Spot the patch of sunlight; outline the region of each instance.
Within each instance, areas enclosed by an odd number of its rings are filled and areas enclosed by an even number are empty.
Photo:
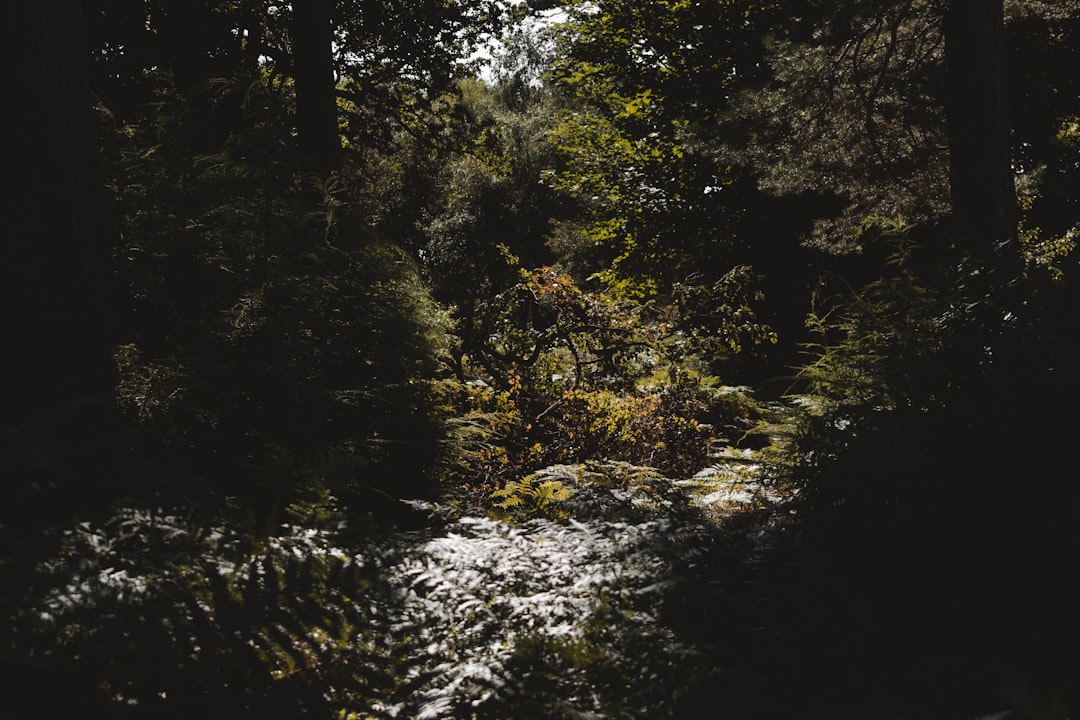
[[[666,522],[656,521],[639,524],[535,520],[515,525],[484,518],[463,518],[445,534],[417,547],[390,570],[387,580],[399,588],[399,601],[391,627],[392,634],[409,649],[406,684],[414,689],[409,697],[379,706],[390,717],[453,717],[454,708],[475,708],[517,694],[528,679],[515,673],[512,666],[520,642],[546,642],[583,637],[601,610],[624,608],[620,616],[644,626],[651,616],[649,603],[658,602],[669,566],[656,550],[657,538],[669,531]],[[658,642],[665,639],[659,627],[639,629],[654,633]],[[578,711],[587,712],[593,708],[579,706]]]

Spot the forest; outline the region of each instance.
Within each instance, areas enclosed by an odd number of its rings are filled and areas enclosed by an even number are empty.
[[[435,720],[1061,720],[1080,718],[1080,489],[1072,468],[1080,378],[1080,0],[300,0],[13,0],[7,3],[9,153],[2,263],[4,361],[0,430],[0,715],[15,718]]]

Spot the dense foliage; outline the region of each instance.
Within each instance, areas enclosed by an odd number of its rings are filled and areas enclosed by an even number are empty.
[[[502,2],[83,1],[19,0],[12,115],[27,141],[12,149],[10,242],[4,247],[5,323],[12,340],[0,426],[0,609],[0,702],[45,716],[412,718],[957,718],[1009,709],[1017,718],[1062,720],[1080,712],[1080,624],[1071,600],[1080,510],[1067,416],[1080,400],[1077,271],[1080,169],[1078,2],[750,2],[742,0]]]

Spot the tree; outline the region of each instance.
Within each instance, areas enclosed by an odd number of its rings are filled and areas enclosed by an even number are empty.
[[[460,352],[481,365],[492,356],[492,340],[500,335],[497,328],[506,321],[501,308],[493,310],[502,295],[520,282],[520,269],[551,264],[552,254],[545,244],[552,223],[570,213],[566,199],[540,180],[551,165],[553,151],[547,137],[557,105],[553,95],[539,90],[523,98],[504,86],[489,87],[476,80],[464,80],[457,86],[461,96],[457,108],[467,128],[464,148],[445,157],[435,176],[438,191],[423,227],[426,243],[420,254],[437,299],[456,308],[459,321]]]
[[[914,616],[937,618],[939,626],[899,626],[896,648],[912,637],[914,654],[949,631],[967,652],[985,637],[992,640],[977,651],[1024,683],[1031,715],[1065,716],[1078,669],[1071,652],[1080,631],[1072,608],[1060,598],[1076,551],[1077,485],[1050,468],[1070,462],[1071,429],[1052,418],[1078,398],[1076,312],[1074,243],[1062,241],[1054,251],[1063,265],[1058,274],[1042,272],[1038,254],[1018,240],[1015,176],[1019,172],[1027,188],[1038,187],[1035,168],[1055,155],[1045,137],[1071,113],[1056,103],[1030,102],[1036,90],[1007,87],[1008,62],[1022,59],[1004,38],[1023,39],[1030,56],[1055,53],[1069,44],[1052,30],[1078,9],[1030,7],[1024,35],[1008,34],[1002,2],[955,0],[947,6],[907,2],[940,30],[944,51],[921,67],[940,76],[933,98],[944,113],[933,133],[947,141],[948,163],[935,182],[952,202],[917,224],[874,220],[877,231],[860,237],[890,251],[889,262],[866,263],[878,279],[859,284],[810,318],[823,333],[820,354],[799,373],[820,404],[805,417],[797,455],[807,536],[823,540],[832,558],[847,566],[883,617]],[[877,38],[872,12],[834,38],[822,57],[848,57]],[[1023,70],[1056,93],[1074,82],[1053,66]],[[1006,449],[1037,425],[1040,450],[1033,455]],[[1038,493],[1016,493],[1018,480],[1037,477]],[[882,46],[902,51],[901,32]],[[867,180],[884,187],[882,176],[867,174]],[[1024,101],[1023,109],[1009,107],[1015,97]],[[1017,117],[1025,135],[1013,132]]]
[[[941,71],[943,42],[939,12],[928,2],[879,3],[875,1],[838,4],[809,1],[800,3],[770,37],[764,61],[769,79],[758,89],[740,97],[725,129],[733,139],[721,143],[725,157],[748,168],[766,194],[779,199],[806,198],[814,203],[809,207],[812,224],[803,241],[830,254],[856,252],[870,238],[860,236],[872,218],[902,219],[908,223],[935,222],[948,213],[948,158],[943,105],[944,85]]]
[[[257,78],[261,59],[269,50],[268,45],[279,35],[277,15],[270,14],[265,0],[84,0],[84,19],[91,62],[91,82],[96,98],[118,121],[130,121],[151,93],[170,89],[178,93],[196,92],[211,79],[241,79],[250,82]]]
[[[6,167],[9,209],[2,259],[8,369],[4,374],[4,418],[9,420],[48,403],[108,389],[108,339],[105,327],[106,282],[108,277],[109,244],[102,218],[102,192],[97,139],[94,128],[80,3],[22,1],[7,4],[7,25],[14,29],[8,116],[13,120]]]
[[[956,228],[971,253],[985,261],[1003,263],[1012,271],[1019,269],[1020,255],[1017,243],[1017,210],[1009,116],[1004,83],[1003,0],[950,0],[943,22],[948,85],[947,108],[951,199]]]
[[[103,201],[97,137],[94,128],[80,3],[63,0],[22,0],[4,5],[5,26],[9,28],[7,66],[12,75],[6,89],[9,140],[5,160],[5,238],[0,253],[0,277],[5,368],[0,376],[0,470],[3,498],[0,514],[0,603],[5,609],[5,621],[0,630],[0,672],[5,678],[0,689],[0,702],[9,707],[36,705],[64,679],[50,676],[49,669],[19,651],[16,614],[28,573],[51,547],[45,527],[102,501],[117,468],[101,458],[115,448],[109,391],[114,383],[110,365],[107,298],[110,242],[103,221]],[[52,711],[62,714],[78,713],[78,700],[71,696],[59,699]]]
[[[739,104],[740,123],[750,140],[741,148],[731,142],[733,154],[751,165],[766,190],[781,197],[813,192],[830,194],[835,201],[821,205],[810,243],[847,253],[872,243],[880,218],[912,224],[938,224],[953,216],[952,230],[974,257],[1017,265],[1015,173],[1024,173],[1025,192],[1039,196],[1038,176],[1044,164],[1062,174],[1052,137],[1069,111],[1061,105],[1071,81],[1057,69],[1069,64],[1069,30],[1077,9],[1043,4],[962,1],[945,3],[911,0],[902,3],[856,2],[840,6],[808,0],[799,7],[798,19],[777,30],[766,57],[774,80],[760,92],[747,94]],[[1055,231],[1065,230],[1062,219],[1054,219]]]
[[[733,99],[755,83],[771,7],[760,3],[676,2],[638,3],[610,0],[599,3],[572,3],[561,35],[562,49],[551,75],[572,106],[554,136],[565,163],[556,185],[582,202],[589,220],[580,244],[601,248],[600,266],[593,268],[607,286],[628,296],[649,297],[697,272],[714,281],[729,270],[734,249],[743,245],[745,195],[753,186],[743,183],[739,170],[715,155],[710,129],[731,110]]]
[[[1070,0],[1058,2],[1009,2],[1006,6],[1005,44],[1007,60],[1005,64],[1007,101],[1014,141],[1012,150],[1018,190],[1023,206],[1022,244],[1028,245],[1032,235],[1044,242],[1075,237],[1077,220],[1080,216],[1080,165],[1077,161],[1077,119],[1080,115],[1080,76],[1071,70],[1080,60],[1080,2]]]
[[[447,92],[452,94],[454,80],[473,75],[476,63],[470,59],[478,44],[497,32],[502,20],[501,3],[494,0],[467,2],[463,0],[410,0],[403,2],[384,0],[339,0],[336,33],[336,65],[339,77],[338,97],[343,103],[345,132],[350,145],[370,147],[392,145],[396,133],[403,130],[426,144],[440,143],[440,135],[450,132],[438,108]]]
[[[714,357],[736,370],[773,373],[789,364],[801,334],[812,281],[811,258],[798,245],[798,238],[829,193],[817,188],[798,197],[771,194],[748,150],[764,133],[758,122],[742,122],[748,98],[761,97],[773,79],[767,59],[784,16],[773,2],[663,2],[643,4],[612,0],[600,3],[573,3],[559,37],[563,47],[550,75],[569,106],[553,134],[562,161],[554,183],[582,205],[582,222],[561,227],[553,242],[577,275],[597,278],[608,289],[623,297],[679,299],[695,327],[682,329],[698,337],[725,334],[752,314],[740,336],[763,340],[738,344],[741,350]],[[735,305],[719,297],[729,292],[738,276],[741,298]],[[718,313],[689,311],[690,306],[710,306]],[[780,332],[762,332],[761,322]]]

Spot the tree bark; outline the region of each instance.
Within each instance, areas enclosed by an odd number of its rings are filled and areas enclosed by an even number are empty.
[[[1003,17],[1002,0],[950,0],[944,20],[945,52],[949,94],[947,104],[951,198],[956,229],[972,255],[1000,266],[1018,264],[1020,259],[1017,237],[1017,202],[1011,160],[1010,131],[1004,84]]]
[[[336,167],[341,149],[339,134],[332,51],[332,18],[333,0],[298,0],[292,4],[292,43],[296,106],[296,126],[301,149],[308,157],[317,171],[324,174]]]
[[[110,253],[102,223],[103,192],[88,82],[88,58],[85,46],[80,2],[69,0],[17,0],[6,5],[10,57],[6,111],[12,122],[7,147],[5,197],[11,203],[6,220],[6,237],[0,258],[4,299],[5,357],[3,419],[10,420],[53,401],[94,393],[111,386],[108,340],[105,330],[105,301]]]

